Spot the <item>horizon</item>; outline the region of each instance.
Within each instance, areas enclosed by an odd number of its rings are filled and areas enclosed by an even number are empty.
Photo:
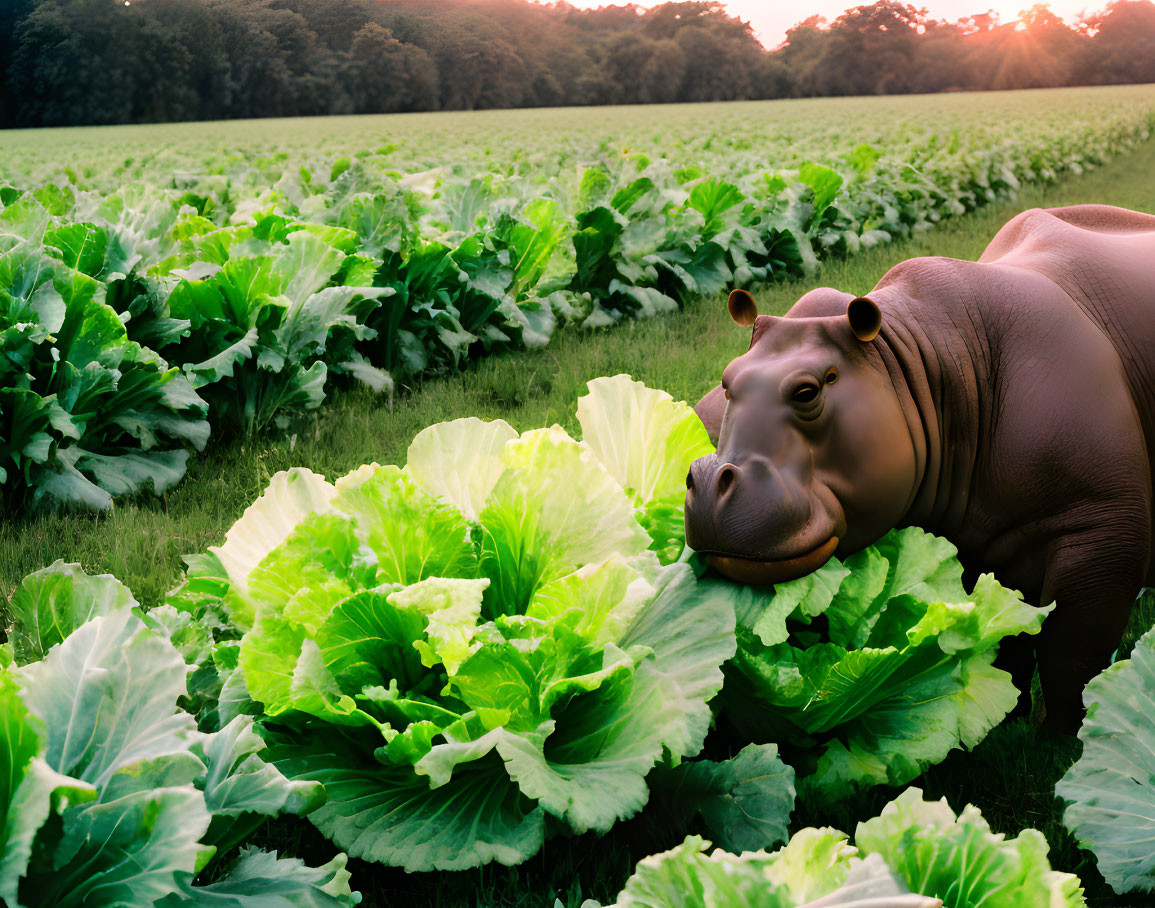
[[[727,12],[750,23],[757,38],[767,50],[774,50],[785,41],[787,31],[813,15],[819,15],[831,21],[858,4],[847,0],[812,0],[806,6],[807,12],[802,13],[800,4],[779,4],[762,0],[712,0],[726,8]],[[1015,21],[1035,4],[1020,0],[928,0],[925,5],[930,18],[951,22],[990,10],[998,12],[1000,24]],[[1089,14],[1105,8],[1110,0],[1091,4],[1083,0],[1056,0],[1046,4],[1054,14],[1070,25]],[[605,0],[564,0],[577,8],[588,9],[630,5],[624,0],[609,2]],[[659,6],[671,0],[634,0],[634,5],[645,8]],[[533,0],[540,5],[552,5],[559,0]]]

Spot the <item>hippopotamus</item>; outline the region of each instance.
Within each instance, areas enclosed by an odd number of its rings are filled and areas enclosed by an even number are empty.
[[[770,585],[810,573],[832,556],[846,557],[897,527],[919,526],[954,543],[969,583],[986,571],[1036,605],[1056,604],[1037,638],[1010,638],[1000,657],[1026,698],[1037,662],[1049,728],[1069,734],[1079,727],[1082,687],[1111,661],[1141,588],[1155,585],[1152,476],[1155,463],[1155,216],[1108,206],[1084,205],[1020,213],[1000,230],[977,262],[938,257],[917,257],[895,266],[863,297],[825,287],[807,293],[782,317],[759,315],[752,295],[737,289],[728,300],[733,321],[753,328],[749,350],[726,366],[721,381],[695,408],[717,445],[717,452],[694,461],[687,480],[686,541],[719,571],[738,581]]]

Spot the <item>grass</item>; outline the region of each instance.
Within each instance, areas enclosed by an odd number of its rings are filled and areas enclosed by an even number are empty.
[[[179,580],[182,556],[221,542],[228,527],[276,471],[301,464],[334,478],[365,462],[403,462],[410,439],[427,424],[467,415],[504,418],[520,430],[554,422],[576,431],[575,404],[588,378],[625,371],[680,398],[695,400],[716,382],[724,365],[746,347],[748,332],[731,324],[721,297],[692,301],[682,313],[592,333],[562,332],[548,349],[479,360],[468,371],[426,382],[399,395],[392,408],[366,393],[337,393],[313,422],[285,440],[247,439],[217,446],[191,468],[189,478],[165,499],[122,504],[106,516],[81,515],[9,517],[0,520],[0,596],[7,597],[23,576],[60,558],[81,563],[89,572],[111,572],[126,582],[144,604],[153,605]],[[602,837],[553,839],[538,856],[518,868],[489,867],[456,874],[413,874],[353,861],[354,885],[364,893],[366,906],[552,905],[555,897],[576,908],[586,896],[611,901],[636,859],[671,845],[681,831],[655,827],[644,815]],[[1077,742],[1043,738],[1028,721],[1015,721],[998,728],[972,753],[957,753],[915,782],[933,797],[946,796],[957,811],[968,801],[977,804],[995,829],[1014,834],[1028,824],[1042,829],[1051,843],[1055,866],[1081,874],[1092,906],[1155,906],[1155,897],[1114,897],[1061,825],[1053,785],[1077,755]],[[1098,202],[1155,212],[1155,140],[1127,157],[1056,186],[1024,189],[1017,201],[996,204],[909,240],[867,250],[849,260],[829,262],[816,279],[769,287],[757,294],[763,312],[781,313],[812,286],[829,285],[860,294],[869,290],[891,265],[911,257],[932,254],[974,260],[1004,222],[1024,208]],[[800,803],[793,825],[830,824],[851,832],[857,821],[873,815],[896,792],[881,789],[817,815]],[[280,821],[261,830],[260,839],[269,846],[321,861],[335,850],[307,824]],[[1155,604],[1150,597],[1135,611],[1124,652],[1155,619]]]

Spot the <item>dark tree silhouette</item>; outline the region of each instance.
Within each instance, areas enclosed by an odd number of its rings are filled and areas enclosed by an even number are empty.
[[[648,10],[629,4],[582,11],[563,1],[548,5],[519,0],[130,0],[0,0],[0,126],[28,126],[589,104],[667,103],[824,95],[851,95],[1155,81],[1155,4],[1150,0],[1119,0],[1071,26],[1039,2],[1014,22],[1003,23],[989,10],[950,23],[929,18],[926,9],[894,0],[853,6],[832,22],[813,16],[790,29],[782,46],[769,52],[756,41],[748,23],[728,14],[723,2],[669,2]]]

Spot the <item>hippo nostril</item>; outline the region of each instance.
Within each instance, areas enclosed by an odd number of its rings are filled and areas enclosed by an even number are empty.
[[[693,478],[692,471],[688,471],[686,479],[686,484],[687,490],[693,490],[694,486],[694,482]]]
[[[736,477],[736,470],[732,465],[726,464],[719,470],[717,478],[717,487],[719,496],[724,496],[730,489]]]

